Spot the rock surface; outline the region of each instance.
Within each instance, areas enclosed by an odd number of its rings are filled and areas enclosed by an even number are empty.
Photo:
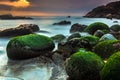
[[[66,20],[62,21],[61,21],[57,23],[52,24],[54,25],[68,25],[72,23],[69,21],[64,21]]]
[[[41,55],[44,56],[49,56],[53,55],[51,53],[55,46],[51,38],[41,35],[33,34],[29,34],[31,35],[26,35],[13,38],[10,40],[7,46],[7,55],[9,59],[17,60],[21,60],[26,59],[37,57]]]
[[[85,16],[85,17],[98,18],[111,18],[109,19],[115,18],[120,19],[120,1],[115,1],[117,2],[113,2],[106,4],[108,5],[103,5],[93,9],[92,11],[88,12]]]
[[[71,27],[70,31],[71,33],[74,32],[81,32],[88,26],[80,24],[76,23],[77,24],[73,24]]]
[[[2,30],[0,30],[0,37],[11,37],[23,35],[30,34],[36,31],[39,31],[40,30],[38,25],[32,24],[24,24],[22,25],[21,25],[15,28],[10,28]]]

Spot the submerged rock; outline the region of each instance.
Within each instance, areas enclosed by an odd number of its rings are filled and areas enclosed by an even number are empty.
[[[104,65],[104,63],[102,59],[94,53],[89,51],[85,51],[84,49],[79,49],[81,50],[77,52],[70,56],[70,57],[66,62],[65,67],[67,75],[68,73],[69,79],[70,80],[101,80],[100,77],[100,71]]]
[[[102,80],[120,80],[120,75],[119,77],[120,71],[120,52],[117,52],[115,53],[111,56],[110,57],[107,61],[107,62],[103,68],[101,72],[101,74]]]
[[[66,37],[64,35],[60,34],[50,37],[56,42],[62,42]]]
[[[70,31],[71,33],[74,32],[83,32],[83,31],[87,26],[88,25],[83,25],[76,23],[77,24],[73,24],[71,27]]]
[[[13,38],[10,40],[7,46],[7,55],[9,59],[17,60],[21,60],[26,59],[37,57],[41,55],[44,56],[50,56],[52,55],[51,52],[54,48],[55,46],[51,38],[41,35],[34,34],[30,34],[30,35],[21,36]]]
[[[72,23],[69,21],[64,21],[66,20],[59,22],[57,23],[52,24],[54,25],[68,25]]]

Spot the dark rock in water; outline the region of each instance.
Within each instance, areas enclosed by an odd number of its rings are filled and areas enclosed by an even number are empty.
[[[21,25],[15,28],[10,28],[2,30],[0,30],[0,37],[11,37],[23,35],[30,34],[36,31],[39,31],[40,30],[38,25],[32,24],[24,24],[22,25]]]
[[[99,56],[92,52],[84,50],[85,49],[80,49],[79,51],[70,56],[71,57],[67,60],[66,61],[65,65],[66,73],[68,74],[69,78],[69,80],[101,80],[100,77],[100,72],[104,65],[104,62],[103,61]]]
[[[10,14],[6,14],[4,15],[0,15],[0,19],[5,20],[11,20],[16,19],[14,20],[19,19],[34,19],[30,17],[27,17],[17,16],[13,16]]]
[[[11,37],[23,35],[30,34],[34,32],[29,28],[25,28],[19,27],[21,28],[11,28],[3,30],[0,30],[0,37]]]
[[[97,30],[96,32],[95,30],[94,36],[96,36],[100,38],[105,34],[102,30]]]
[[[54,25],[70,25],[72,23],[69,21],[64,21],[66,20],[59,22],[57,23],[52,24]]]
[[[60,34],[50,37],[55,41],[58,42],[62,42],[66,37],[64,35]]]
[[[71,16],[67,16],[67,18],[71,18]]]
[[[111,18],[116,18],[120,19],[120,1],[115,1],[117,2],[112,2],[107,4],[107,5],[100,6],[96,8],[95,8],[90,12],[88,12],[85,16],[85,17],[89,17],[94,18],[92,17],[101,18],[108,18],[113,19]]]
[[[118,21],[113,21],[113,23],[118,23]]]
[[[108,26],[109,25],[104,24],[106,23],[99,22],[95,22],[91,24],[83,30],[86,32],[88,32],[88,33],[93,35],[97,30],[101,30],[105,32],[106,33],[108,33],[110,30]]]
[[[112,34],[115,38],[120,39],[120,32],[110,32],[110,34]]]
[[[76,32],[72,34],[67,38],[67,42],[68,41],[74,38],[80,38],[81,36],[79,32]]]
[[[9,59],[17,60],[21,60],[26,59],[37,57],[41,55],[44,56],[49,56],[53,55],[51,53],[55,46],[51,38],[41,35],[34,34],[30,34],[30,35],[21,36],[13,38],[10,40],[7,46],[7,55]]]
[[[119,32],[120,30],[120,25],[116,24],[117,25],[113,25],[110,27],[110,31],[111,30],[115,32]]]
[[[39,31],[40,30],[38,25],[34,24],[23,24],[21,25],[20,25],[16,28],[29,28],[34,32]]]
[[[73,24],[70,30],[71,34],[73,32],[81,32],[88,26],[84,25],[83,25],[76,23],[77,24]]]
[[[106,34],[102,36],[99,41],[112,40],[118,40],[111,34]]]

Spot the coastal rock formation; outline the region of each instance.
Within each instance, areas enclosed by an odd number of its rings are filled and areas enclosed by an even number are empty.
[[[22,25],[21,25],[15,28],[10,28],[2,30],[0,30],[0,37],[11,37],[23,35],[30,34],[36,31],[39,31],[40,30],[38,25],[32,24],[24,24]]]
[[[82,25],[78,23],[74,24],[71,26],[70,32],[72,33],[73,32],[82,32],[87,26],[86,25]]]
[[[55,42],[61,42],[66,38],[63,34],[59,34],[51,37]]]
[[[113,2],[106,4],[108,5],[103,5],[93,9],[92,11],[88,12],[85,16],[85,17],[98,18],[111,18],[109,19],[115,18],[120,19],[120,1],[115,1],[117,2]]]
[[[57,23],[52,24],[54,25],[68,25],[72,23],[69,21],[64,21],[66,20],[62,21],[61,21]]]
[[[9,20],[16,19],[32,19],[34,18],[27,17],[17,16],[13,16],[10,14],[6,14],[4,15],[0,15],[0,19],[4,20],[8,20],[9,18]]]
[[[65,67],[67,75],[68,73],[69,79],[67,80],[101,80],[100,77],[100,72],[102,68],[104,65],[104,63],[102,59],[94,53],[89,51],[83,50],[85,49],[80,49],[80,50],[72,55],[71,56],[66,62]]]
[[[32,58],[40,56],[40,55],[45,56],[50,56],[52,55],[51,52],[54,48],[55,46],[51,38],[50,38],[46,36],[34,34],[28,34],[30,35],[26,35],[13,38],[10,40],[7,46],[7,55],[9,59],[16,60],[20,60]]]

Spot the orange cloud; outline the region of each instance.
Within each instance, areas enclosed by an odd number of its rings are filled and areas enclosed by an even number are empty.
[[[12,2],[6,1],[4,1],[0,2],[0,4],[5,5],[11,6],[19,8],[24,8],[30,6],[30,2],[29,2],[26,0],[20,0]]]

